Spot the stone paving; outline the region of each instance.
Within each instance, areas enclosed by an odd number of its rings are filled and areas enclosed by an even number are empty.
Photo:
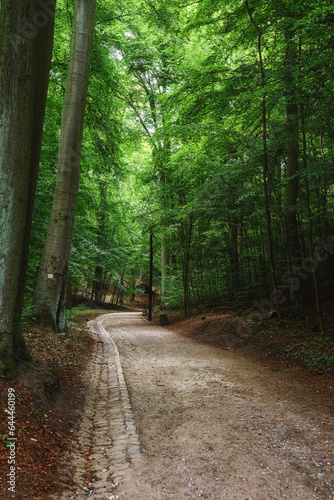
[[[89,498],[101,500],[113,500],[118,498],[114,491],[118,485],[133,482],[135,477],[134,466],[143,459],[131,407],[130,401],[116,344],[103,327],[103,317],[89,322],[89,326],[96,342],[90,363],[87,369],[87,380],[85,386],[85,402],[82,420],[77,436],[77,442],[72,446],[70,462],[75,470],[74,479],[77,486],[74,490],[62,494],[62,499],[74,499],[79,500]]]
[[[237,352],[222,350],[192,341],[162,327],[146,324],[139,312],[105,314],[89,324],[96,341],[85,384],[85,404],[80,428],[76,430],[66,467],[75,471],[76,486],[57,498],[78,500],[90,498],[98,500],[193,500],[200,498],[215,500],[275,499],[304,500],[334,500],[334,456],[333,407],[331,390],[314,382],[310,385],[299,379],[295,370],[273,370],[265,363],[242,356]],[[120,354],[131,398],[131,406],[120,360]]]

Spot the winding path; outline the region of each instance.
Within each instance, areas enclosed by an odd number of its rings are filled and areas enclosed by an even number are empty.
[[[316,387],[306,387],[293,376],[293,372],[285,370],[277,372],[260,363],[246,359],[230,351],[224,351],[186,339],[169,330],[148,324],[139,313],[115,313],[102,316],[89,324],[96,338],[95,350],[87,374],[85,409],[76,447],[72,452],[71,461],[76,470],[77,487],[75,492],[64,494],[63,498],[110,500],[177,500],[203,498],[215,500],[295,500],[334,499],[334,453],[333,404],[330,388],[327,395]]]

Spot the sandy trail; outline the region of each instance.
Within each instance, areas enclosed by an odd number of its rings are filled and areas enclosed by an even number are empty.
[[[116,432],[116,456],[110,445],[110,456],[104,455],[104,483],[99,476],[92,479],[88,489],[79,491],[72,498],[85,498],[131,500],[190,499],[203,498],[215,500],[334,499],[334,456],[333,401],[315,386],[307,387],[293,378],[293,371],[274,371],[258,362],[246,359],[236,353],[197,343],[166,329],[149,324],[137,313],[114,313],[101,316],[93,325],[102,346],[108,345],[103,363],[109,363],[110,373],[118,373],[118,384],[124,372],[123,386],[113,396],[114,402],[119,403],[119,428],[115,431],[109,422],[109,433]],[[95,461],[90,458],[96,471],[100,470],[98,452]],[[105,383],[116,390],[114,381],[110,386],[109,375],[104,375]],[[113,415],[108,411],[107,420],[113,420]],[[92,433],[89,439],[94,443],[96,438]],[[127,403],[127,393],[130,397],[131,407]],[[139,438],[141,453],[137,451]]]

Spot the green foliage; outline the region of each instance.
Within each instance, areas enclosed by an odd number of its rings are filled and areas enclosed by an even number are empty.
[[[23,325],[35,322],[37,317],[35,304],[34,306],[33,302],[32,295],[31,293],[26,293],[25,297],[23,310],[21,320],[21,324]]]
[[[85,125],[79,194],[69,274],[73,288],[89,296],[117,289],[119,294],[138,292],[139,282],[148,282],[148,244],[150,231],[154,234],[154,285],[159,293],[164,282],[164,306],[178,308],[220,301],[224,298],[235,301],[239,308],[247,307],[260,297],[270,297],[273,288],[268,235],[272,241],[274,278],[290,302],[289,288],[284,277],[291,265],[288,253],[288,237],[285,217],[290,209],[285,206],[286,185],[293,179],[287,173],[289,133],[287,121],[287,106],[294,95],[298,112],[299,164],[296,212],[299,252],[298,274],[308,256],[311,224],[311,247],[316,249],[318,236],[326,242],[333,229],[333,67],[332,7],[327,2],[253,1],[240,2],[207,0],[187,5],[183,2],[134,0],[126,4],[110,1],[99,3]],[[57,14],[55,45],[33,226],[27,286],[28,293],[32,291],[47,228],[57,163],[59,126],[67,71],[72,6],[61,0]],[[317,263],[317,274],[322,292],[332,279],[333,257]],[[314,295],[311,272],[306,272],[307,278],[299,279],[299,306]],[[166,246],[169,251],[169,265],[165,276],[161,276],[161,252]],[[287,60],[287,47],[294,42],[298,50],[296,61]],[[318,364],[332,363],[319,355]],[[297,357],[302,349],[285,354]],[[25,317],[29,315],[30,305],[27,301]]]

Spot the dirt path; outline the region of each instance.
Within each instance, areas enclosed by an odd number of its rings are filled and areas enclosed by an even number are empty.
[[[115,313],[102,316],[92,325],[99,339],[88,377],[90,381],[87,388],[85,417],[81,429],[78,453],[71,460],[79,460],[85,446],[91,450],[77,473],[79,487],[76,494],[64,498],[83,498],[131,500],[190,499],[203,498],[215,500],[334,499],[334,456],[333,401],[316,387],[308,387],[290,377],[293,372],[271,370],[257,362],[246,359],[235,353],[196,343],[165,329],[148,324],[139,313]],[[92,470],[88,483],[83,482],[83,470]]]

